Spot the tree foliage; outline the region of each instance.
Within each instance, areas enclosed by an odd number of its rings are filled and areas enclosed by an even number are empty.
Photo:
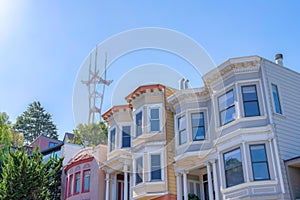
[[[13,138],[11,130],[11,122],[9,120],[9,116],[4,112],[2,113],[0,113],[0,145],[3,146],[5,145],[10,146],[12,144]]]
[[[54,124],[52,120],[52,116],[48,113],[45,110],[41,105],[40,102],[34,102],[30,104],[29,105],[27,109],[27,110],[23,112],[20,116],[18,116],[16,123],[14,127],[15,131],[22,133],[23,133],[25,141],[30,143],[40,135],[42,134],[49,137],[56,139],[58,138],[57,128],[55,124]]]
[[[26,152],[24,148],[22,150],[18,150],[14,152],[10,151],[4,155],[8,156],[2,170],[2,179],[0,183],[0,199],[7,200],[42,200],[40,199],[49,200],[59,200],[60,198],[61,173],[62,167],[62,158],[52,157],[46,162],[43,162],[43,155],[36,150],[32,155],[28,157]]]
[[[88,147],[89,146],[95,146],[99,144],[107,144],[107,133],[108,133],[106,124],[103,122],[98,122],[100,123],[83,124],[79,124],[73,132],[74,132],[74,140],[71,142],[75,144],[84,145],[86,141]]]

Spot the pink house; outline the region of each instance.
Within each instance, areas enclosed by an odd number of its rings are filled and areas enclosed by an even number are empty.
[[[107,151],[107,145],[99,145],[93,148],[89,147],[82,149],[76,154],[73,157],[65,167],[63,175],[63,184],[65,185],[63,193],[63,199],[68,200],[99,200],[105,199],[105,174],[103,170],[99,169],[99,165],[103,163],[106,159]]]
[[[63,142],[59,140],[53,139],[49,137],[42,135],[38,136],[29,146],[34,150],[37,146],[38,147],[40,152],[43,152],[44,150],[52,148],[61,145],[59,146],[63,145]]]

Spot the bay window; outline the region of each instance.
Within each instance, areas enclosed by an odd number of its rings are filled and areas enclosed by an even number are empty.
[[[135,160],[136,161],[135,165],[136,163],[135,170],[135,183],[136,185],[143,182],[143,157],[140,157]]]
[[[256,145],[250,145],[250,149],[251,159],[252,169],[254,181],[263,180],[269,180],[270,178],[267,158],[265,146],[264,144],[260,144]]]
[[[186,120],[185,116],[181,116],[183,117],[178,118],[178,133],[179,141],[179,145],[183,144],[187,142],[187,137],[186,124]]]
[[[116,135],[116,129],[115,128],[111,130],[110,133],[110,151],[116,150],[115,149]]]
[[[191,116],[192,131],[192,135],[193,141],[205,140],[205,129],[204,120],[204,116],[203,112],[199,112],[201,113],[192,113]]]
[[[244,182],[244,177],[243,172],[242,161],[241,152],[240,148],[238,148],[223,154],[224,156],[224,164],[225,172],[226,186],[229,187],[236,185],[237,185]]]
[[[275,108],[275,112],[279,114],[282,114],[281,104],[280,102],[278,89],[277,85],[273,84],[272,83],[272,88],[273,100]]]
[[[122,129],[122,148],[131,147],[131,127],[129,126],[123,126]]]
[[[219,113],[220,119],[220,124],[223,125],[224,125],[236,119],[236,113],[234,101],[234,95],[233,90],[231,90],[226,93],[218,98]]]
[[[151,132],[160,131],[160,123],[159,112],[159,108],[150,108],[150,130]]]
[[[245,117],[258,116],[260,115],[259,106],[258,100],[256,86],[254,85],[250,85],[252,86],[242,86],[242,95],[243,99],[244,113]]]
[[[80,172],[76,172],[78,173],[75,173],[75,177],[74,188],[74,193],[76,194],[80,192]]]
[[[161,158],[160,154],[156,154],[158,155],[151,155],[151,181],[160,180],[162,180],[161,167]]]
[[[83,171],[83,186],[82,191],[85,192],[89,192],[90,190],[90,170],[87,170]]]
[[[141,110],[140,112],[136,114],[135,119],[136,133],[136,137],[140,136],[142,133],[142,118],[143,120],[142,114],[143,114]]]

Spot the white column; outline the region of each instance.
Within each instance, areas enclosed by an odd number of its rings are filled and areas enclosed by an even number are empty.
[[[183,185],[184,195],[184,199],[187,200],[188,198],[187,182],[187,173],[185,172],[183,172]]]
[[[217,175],[217,171],[216,162],[214,159],[212,163],[213,169],[214,184],[215,198],[217,200],[219,200],[219,190],[218,177],[221,177]]]
[[[274,174],[274,179],[277,180],[278,180],[276,166],[274,154],[272,142],[272,141],[271,137],[268,141],[269,141],[269,145],[271,157],[272,163]]]
[[[112,177],[112,196],[111,194],[112,200],[116,200],[118,198],[116,197],[117,191],[117,174],[114,174]]]
[[[177,189],[176,187],[177,191],[177,200],[182,200],[182,180],[181,175],[182,177],[181,173],[177,173],[175,174],[176,176],[176,183]]]
[[[128,171],[127,173],[128,169],[128,166],[126,165],[124,165],[124,200],[128,200]]]
[[[278,173],[281,186],[282,193],[285,193],[285,190],[283,180],[280,161],[279,155],[279,151],[277,145],[277,143],[275,138],[273,138],[273,144],[276,158],[278,170]]]
[[[208,179],[209,193],[209,200],[213,200],[213,188],[212,184],[211,169],[209,161],[207,164],[207,175]]]
[[[248,160],[247,156],[248,157],[247,155],[245,142],[243,140],[242,144],[242,148],[244,160],[243,164],[245,171],[246,178],[246,182],[250,182],[249,174],[248,165]]]
[[[132,199],[132,195],[133,181],[133,174],[131,171],[130,176],[130,181],[129,179],[130,184],[129,197],[130,200]]]
[[[108,200],[109,200],[109,190],[110,192],[109,187],[109,176],[110,178],[109,173],[106,173],[106,194],[105,199]]]

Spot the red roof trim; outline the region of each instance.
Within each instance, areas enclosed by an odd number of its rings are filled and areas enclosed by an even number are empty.
[[[90,157],[85,159],[84,159],[74,162],[71,163],[67,165],[65,169],[64,168],[65,173],[71,168],[77,165],[79,165],[84,163],[91,162],[94,158],[95,157]]]

